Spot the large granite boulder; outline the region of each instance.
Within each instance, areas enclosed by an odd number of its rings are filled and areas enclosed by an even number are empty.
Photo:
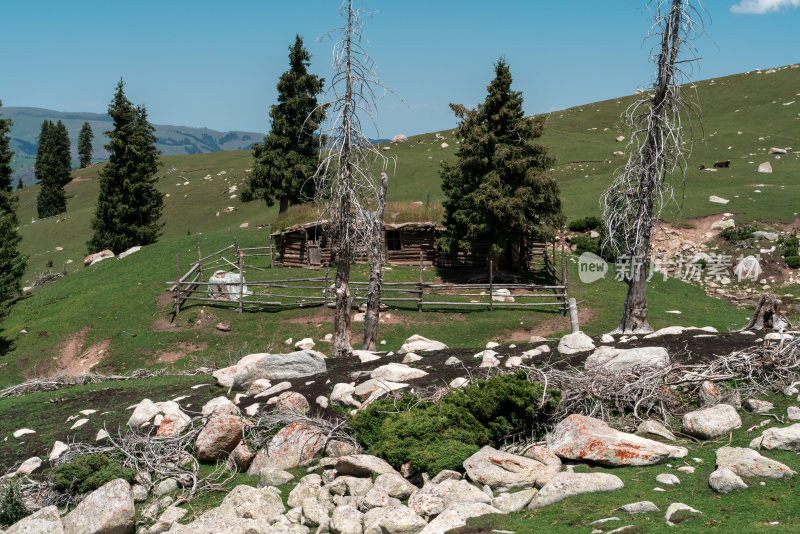
[[[687,413],[683,417],[683,430],[687,433],[703,439],[710,439],[727,434],[733,430],[742,427],[742,422],[740,416],[734,407],[727,404],[718,404]]]
[[[555,474],[552,468],[537,460],[497,450],[489,446],[485,446],[462,463],[468,477],[474,482],[487,485],[493,489],[521,487],[533,487],[538,480],[545,481]],[[554,471],[558,473],[558,468]]]
[[[665,347],[642,347],[627,349],[620,349],[608,346],[601,346],[585,360],[585,366],[586,370],[601,369],[612,372],[625,372],[640,368],[662,368],[670,364],[670,357]]]
[[[88,495],[68,514],[62,520],[65,534],[132,534],[134,530],[135,514],[133,494],[130,484],[122,479],[115,479],[102,486]]]

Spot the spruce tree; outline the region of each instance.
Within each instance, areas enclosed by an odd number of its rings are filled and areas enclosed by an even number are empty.
[[[54,128],[53,140],[57,167],[56,171],[62,186],[67,185],[71,180],[72,161],[70,147],[69,133],[65,125],[59,119]]]
[[[63,187],[69,180],[69,164],[64,162],[64,135],[66,135],[66,129],[60,120],[57,125],[46,119],[42,124],[37,155],[34,167],[37,179],[41,186],[37,199],[37,210],[39,218],[45,218],[66,212],[66,199]],[[67,137],[66,142],[67,157],[69,154],[69,141]]]
[[[254,166],[248,184],[242,193],[242,200],[246,202],[258,198],[263,199],[269,207],[279,200],[279,217],[284,216],[289,205],[314,196],[313,181],[318,155],[318,142],[313,135],[326,115],[323,108],[318,105],[317,97],[322,91],[324,79],[308,73],[307,69],[310,64],[310,55],[304,47],[302,38],[297,34],[294,45],[289,47],[289,57],[290,69],[282,74],[277,85],[279,103],[270,107],[271,130],[262,143],[253,145]]]
[[[26,266],[26,261],[19,251],[18,246],[21,239],[17,231],[18,220],[16,214],[16,207],[17,199],[12,193],[11,180],[12,170],[10,164],[13,153],[10,149],[10,135],[11,119],[4,119],[0,116],[0,320],[6,315],[8,310],[9,300],[20,291],[20,282]]]
[[[89,123],[85,122],[80,131],[78,138],[78,146],[79,162],[80,168],[86,168],[91,164],[92,154],[92,142],[94,135],[91,127]]]
[[[23,189],[24,187],[23,181],[21,177],[19,177],[16,189],[19,190]]]
[[[457,132],[460,143],[454,162],[443,164],[441,171],[446,231],[439,242],[446,251],[454,250],[471,251],[475,242],[487,240],[491,245],[490,254],[499,268],[498,259],[511,256],[512,249],[519,251],[529,240],[550,238],[564,223],[557,181],[546,171],[555,163],[543,146],[532,141],[542,135],[544,125],[541,119],[524,117],[522,92],[511,90],[512,76],[506,61],[502,57],[495,65],[496,76],[487,88],[488,93],[484,103],[473,109],[454,104],[449,105],[460,121]]]
[[[90,252],[108,249],[118,253],[134,246],[154,243],[160,235],[163,224],[159,222],[163,208],[163,198],[155,187],[160,152],[156,148],[155,128],[148,122],[145,107],[136,107],[124,94],[124,83],[121,79],[107,111],[113,120],[114,130],[105,133],[109,136],[109,144],[104,147],[110,152],[109,160],[100,170],[100,188],[96,210],[92,223],[93,235],[87,244]]]

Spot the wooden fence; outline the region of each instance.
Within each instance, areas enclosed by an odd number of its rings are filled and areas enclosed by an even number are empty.
[[[240,248],[237,242],[203,258],[197,238],[198,261],[192,263],[187,273],[181,274],[180,263],[176,255],[176,280],[167,283],[174,294],[176,316],[186,301],[237,307],[240,315],[244,309],[323,306],[332,305],[335,299],[329,267],[325,264],[325,275],[320,277],[279,279],[263,281],[247,280],[244,275],[251,270],[262,271],[267,267],[245,266],[245,257],[269,257],[271,267],[274,259],[274,251],[271,246],[263,247]],[[489,283],[460,284],[425,282],[423,278],[424,265],[421,254],[418,282],[382,282],[381,303],[393,308],[437,309],[465,307],[501,308],[554,307],[564,314],[568,311],[568,280],[562,245],[562,259],[559,273],[553,261],[545,261],[547,271],[554,285],[541,285],[521,283],[494,283],[493,267],[489,261]],[[222,267],[238,276],[238,281],[224,284],[210,281],[204,273],[211,274],[212,269]],[[354,306],[366,301],[368,282],[350,281],[350,288]],[[555,246],[551,258],[555,258]],[[228,259],[229,254],[235,261]]]

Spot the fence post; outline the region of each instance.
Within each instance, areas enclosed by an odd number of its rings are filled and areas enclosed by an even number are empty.
[[[490,258],[489,263],[489,299],[490,311],[494,310],[493,309],[493,262]]]
[[[238,240],[236,236],[235,235],[233,239],[234,243],[235,255],[238,256],[239,256],[240,250],[239,252],[239,247]]]
[[[568,310],[568,288],[569,284],[568,277],[568,270],[565,259],[565,240],[562,236],[561,245],[561,267],[562,285],[564,286],[563,293],[563,314],[566,315]]]
[[[571,325],[571,332],[576,333],[580,331],[580,328],[578,318],[578,314],[576,301],[573,297],[568,299],[570,321]]]
[[[273,252],[273,248],[272,237],[270,234],[269,239],[269,241],[268,246],[269,244],[270,260],[270,268],[274,268]]]
[[[325,263],[325,269],[324,288],[323,292],[324,296],[324,304],[327,309],[328,303],[329,280],[329,263],[327,260]]]
[[[199,239],[199,233],[196,233],[196,243],[198,255],[198,268],[200,277],[199,279],[201,282],[204,281],[203,275],[202,258],[201,247]]]
[[[417,305],[418,311],[420,314],[422,311],[423,285],[423,253],[424,252],[420,251],[419,276],[419,292]]]
[[[176,254],[176,277],[175,300],[175,317],[177,317],[180,311],[181,284],[180,280],[181,276],[179,264],[179,256],[180,255]]]
[[[238,267],[240,279],[239,288],[239,308],[238,312],[241,316],[243,313],[243,289],[244,285],[243,268],[243,258],[242,253],[238,251],[238,247],[237,245],[238,263]]]

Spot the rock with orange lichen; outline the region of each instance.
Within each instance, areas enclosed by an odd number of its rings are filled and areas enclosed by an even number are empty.
[[[485,446],[462,463],[468,477],[474,482],[487,485],[493,489],[523,487],[533,487],[539,479],[540,486],[559,471],[561,463],[559,460],[554,466],[549,466],[538,460],[497,450],[489,446]]]
[[[262,470],[271,468],[288,469],[308,464],[321,449],[324,445],[326,435],[318,428],[299,422],[284,426],[270,442],[268,446],[258,452],[249,467],[248,474],[257,476]]]
[[[604,465],[648,465],[660,463],[672,458],[681,458],[687,456],[687,448],[669,445],[635,435],[615,430],[599,419],[573,414],[559,423],[547,437],[547,447],[561,458],[594,462]]]
[[[310,410],[310,406],[306,398],[300,393],[290,391],[286,391],[279,395],[276,400],[276,410],[291,412],[299,414],[306,414]]]
[[[202,461],[209,461],[213,462],[225,458],[237,447],[244,437],[245,420],[237,415],[212,415],[205,427],[198,434],[195,444],[198,459]]]

